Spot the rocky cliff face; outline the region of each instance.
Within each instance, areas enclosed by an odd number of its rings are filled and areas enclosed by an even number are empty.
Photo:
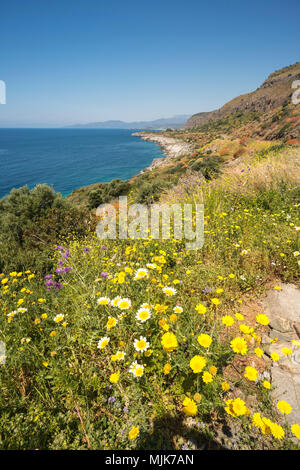
[[[266,112],[290,101],[293,92],[292,85],[293,81],[300,79],[300,62],[274,72],[268,77],[258,89],[250,93],[242,95],[233,99],[217,110],[210,112],[203,112],[193,115],[186,123],[184,127],[186,129],[198,127],[210,121],[219,119],[231,113],[256,111],[261,112]]]

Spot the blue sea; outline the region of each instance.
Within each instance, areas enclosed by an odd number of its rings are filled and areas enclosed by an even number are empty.
[[[31,188],[40,183],[46,183],[65,196],[77,188],[99,182],[107,182],[116,178],[129,179],[151,163],[154,158],[165,156],[157,144],[145,141],[131,135],[134,130],[98,129],[0,129],[0,198],[9,193],[11,189],[27,185]]]

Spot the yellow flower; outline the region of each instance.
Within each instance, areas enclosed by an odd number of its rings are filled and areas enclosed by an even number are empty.
[[[202,375],[202,379],[205,384],[209,383],[213,381],[213,377],[209,372],[205,371]]]
[[[117,383],[119,379],[120,375],[120,373],[119,372],[111,374],[109,379],[111,383]]]
[[[230,399],[225,402],[227,406],[226,408],[225,406],[225,411],[229,414],[235,417],[236,417],[247,414],[248,410],[244,401],[239,398],[235,398],[237,399]]]
[[[272,352],[274,353],[270,353],[272,354],[270,355],[272,360],[275,362],[279,361],[280,357],[279,356],[276,352]]]
[[[272,423],[270,427],[271,427],[271,432],[274,438],[278,439],[282,439],[283,438],[285,434],[283,429],[280,425],[276,423]]]
[[[209,371],[212,375],[216,375],[217,373],[217,368],[215,366],[211,366],[209,367]]]
[[[292,354],[292,350],[291,349],[287,347],[283,347],[281,350],[284,355],[290,355]]]
[[[225,326],[229,327],[233,325],[235,322],[232,316],[228,315],[226,315],[222,317],[222,322]]]
[[[235,274],[231,273],[230,273],[228,277],[232,279],[235,278]]]
[[[248,366],[245,368],[245,372],[244,377],[246,377],[248,380],[253,381],[257,380],[258,376],[258,372],[254,367]]]
[[[46,299],[42,298],[39,298],[38,301],[39,303],[43,303],[46,302]]]
[[[50,337],[54,337],[57,333],[55,330],[53,331],[51,331],[49,335]]]
[[[299,439],[300,439],[300,425],[298,424],[293,424],[291,427],[291,431],[295,436],[296,437]]]
[[[283,414],[290,414],[292,411],[292,407],[284,400],[280,400],[282,401],[278,401],[277,405],[277,409]]]
[[[194,399],[196,403],[200,403],[200,402],[202,398],[201,394],[197,393],[195,393],[193,397],[193,399]]]
[[[268,325],[270,320],[269,319],[265,314],[258,314],[256,317],[256,321],[262,325],[266,326],[267,325]]]
[[[222,382],[221,387],[222,385],[222,390],[226,392],[226,391],[230,390],[230,385],[229,383],[225,381],[226,382]]]
[[[194,373],[198,373],[202,372],[202,371],[206,365],[206,360],[203,356],[197,355],[190,360],[190,366]]]
[[[217,298],[212,298],[211,301],[214,305],[218,305],[222,302]]]
[[[135,439],[138,436],[140,432],[138,427],[133,426],[130,430],[128,434],[128,438],[131,440]]]
[[[262,384],[264,388],[269,389],[271,388],[271,385],[269,381],[265,380]]]
[[[212,339],[210,335],[206,334],[202,334],[200,335],[199,335],[197,340],[200,345],[206,348],[207,348],[211,345],[212,341]]]
[[[108,317],[108,319],[106,325],[107,329],[110,329],[116,325],[117,321],[116,319],[112,317]]]
[[[244,320],[244,316],[242,314],[238,313],[236,313],[235,316],[238,321],[243,321]]]
[[[245,355],[247,354],[247,344],[244,338],[240,337],[235,337],[230,343],[230,345],[233,351],[238,354]]]
[[[165,375],[168,375],[170,373],[171,369],[171,365],[168,363],[167,362],[164,366],[163,371]]]
[[[186,397],[183,402],[183,412],[188,416],[195,416],[197,413],[197,406],[194,400],[190,399],[191,398]]]
[[[264,352],[261,348],[257,347],[254,351],[256,355],[260,358],[264,353]]]
[[[176,314],[171,314],[170,316],[170,320],[172,323],[176,322],[178,318]]]
[[[162,336],[161,343],[164,350],[168,352],[175,350],[178,346],[177,338],[176,337],[173,333],[167,332]]]
[[[200,303],[196,305],[195,310],[200,314],[205,314],[207,310],[207,308],[202,304]]]

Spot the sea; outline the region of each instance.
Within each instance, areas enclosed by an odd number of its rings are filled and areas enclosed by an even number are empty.
[[[125,180],[129,179],[151,164],[153,159],[165,156],[157,144],[145,141],[131,135],[136,130],[110,129],[2,129],[0,131],[0,198],[8,194],[12,188],[17,188],[26,185],[31,188],[40,183],[46,183],[65,196],[69,195],[74,189],[99,182],[106,182],[118,178]]]

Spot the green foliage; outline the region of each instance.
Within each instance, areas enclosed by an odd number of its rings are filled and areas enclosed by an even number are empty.
[[[88,207],[91,209],[98,207],[101,204],[109,202],[112,199],[129,193],[131,186],[128,181],[124,181],[120,179],[115,179],[108,183],[104,183],[97,189],[90,192],[88,196]]]
[[[205,178],[205,179],[209,180],[219,175],[221,171],[220,168],[221,164],[224,160],[220,157],[205,157],[203,158],[198,160],[191,165],[191,169],[194,171],[198,171],[202,173]]]

